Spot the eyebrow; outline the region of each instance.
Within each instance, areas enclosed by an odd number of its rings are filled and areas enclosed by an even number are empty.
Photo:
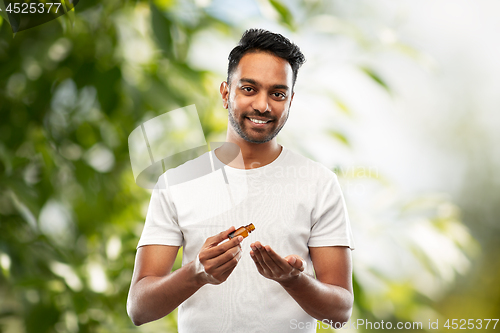
[[[256,86],[261,86],[261,84],[257,83],[258,82],[253,79],[249,78],[242,78],[238,81],[240,82],[244,82],[252,84]],[[290,88],[286,85],[278,84],[271,86],[271,89],[282,89],[288,91],[289,89]]]

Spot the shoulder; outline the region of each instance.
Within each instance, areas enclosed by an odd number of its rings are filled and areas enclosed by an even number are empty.
[[[168,184],[169,187],[190,181],[199,178],[208,174],[212,172],[212,164],[209,152],[207,152],[195,158],[193,158],[175,167],[171,168],[167,170],[161,175],[159,179],[159,183]]]
[[[283,165],[287,168],[292,169],[296,169],[298,175],[302,178],[309,178],[310,180],[321,181],[328,181],[328,180],[336,182],[337,180],[337,176],[334,172],[324,165],[300,154],[290,149],[286,148],[286,155],[283,161]]]

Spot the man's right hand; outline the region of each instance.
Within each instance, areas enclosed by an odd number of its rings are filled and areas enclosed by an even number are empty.
[[[191,296],[205,284],[219,284],[225,281],[235,268],[242,254],[240,243],[244,239],[240,236],[224,242],[235,228],[231,228],[217,235],[208,238],[202,247],[196,260],[172,272],[171,271],[175,261],[179,246],[153,245],[142,246],[138,248],[135,267],[127,303],[127,311],[135,325],[140,325],[163,317],[171,312]]]
[[[227,239],[229,234],[235,230],[234,225],[231,228],[207,239],[201,249],[196,260],[199,258],[199,263],[195,262],[195,267],[198,263],[200,267],[197,272],[198,277],[201,284],[219,284],[225,281],[233,271],[241,257],[242,253],[240,244],[244,237],[239,236],[229,240],[221,244],[220,243]]]

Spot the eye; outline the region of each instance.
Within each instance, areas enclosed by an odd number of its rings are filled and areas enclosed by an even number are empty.
[[[242,91],[243,90],[246,92],[252,92],[253,90],[253,88],[249,87],[242,87]]]
[[[276,92],[271,94],[273,95],[273,96],[280,99],[284,99],[286,98],[285,94],[284,94],[280,92]]]

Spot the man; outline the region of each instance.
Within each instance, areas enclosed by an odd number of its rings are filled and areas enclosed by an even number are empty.
[[[275,137],[287,121],[294,94],[293,90],[299,67],[305,60],[298,47],[282,36],[263,30],[252,29],[245,32],[239,44],[230,53],[227,82],[222,83],[220,89],[224,107],[228,109],[227,143],[207,155],[214,161],[225,164],[223,169],[184,183],[169,186],[168,172],[159,178],[159,185],[153,192],[144,230],[138,246],[135,268],[127,304],[128,313],[136,326],[161,318],[179,306],[178,332],[316,332],[316,319],[329,324],[344,323],[350,318],[353,302],[350,250],[353,246],[348,218],[342,194],[335,175],[325,167],[293,152],[278,144]],[[253,223],[257,229],[244,240],[241,236],[228,240],[228,235],[237,227]],[[178,250],[183,245],[183,267],[171,273]],[[199,162],[201,157],[177,168],[189,168]],[[238,159],[233,157],[232,144],[239,147]]]

